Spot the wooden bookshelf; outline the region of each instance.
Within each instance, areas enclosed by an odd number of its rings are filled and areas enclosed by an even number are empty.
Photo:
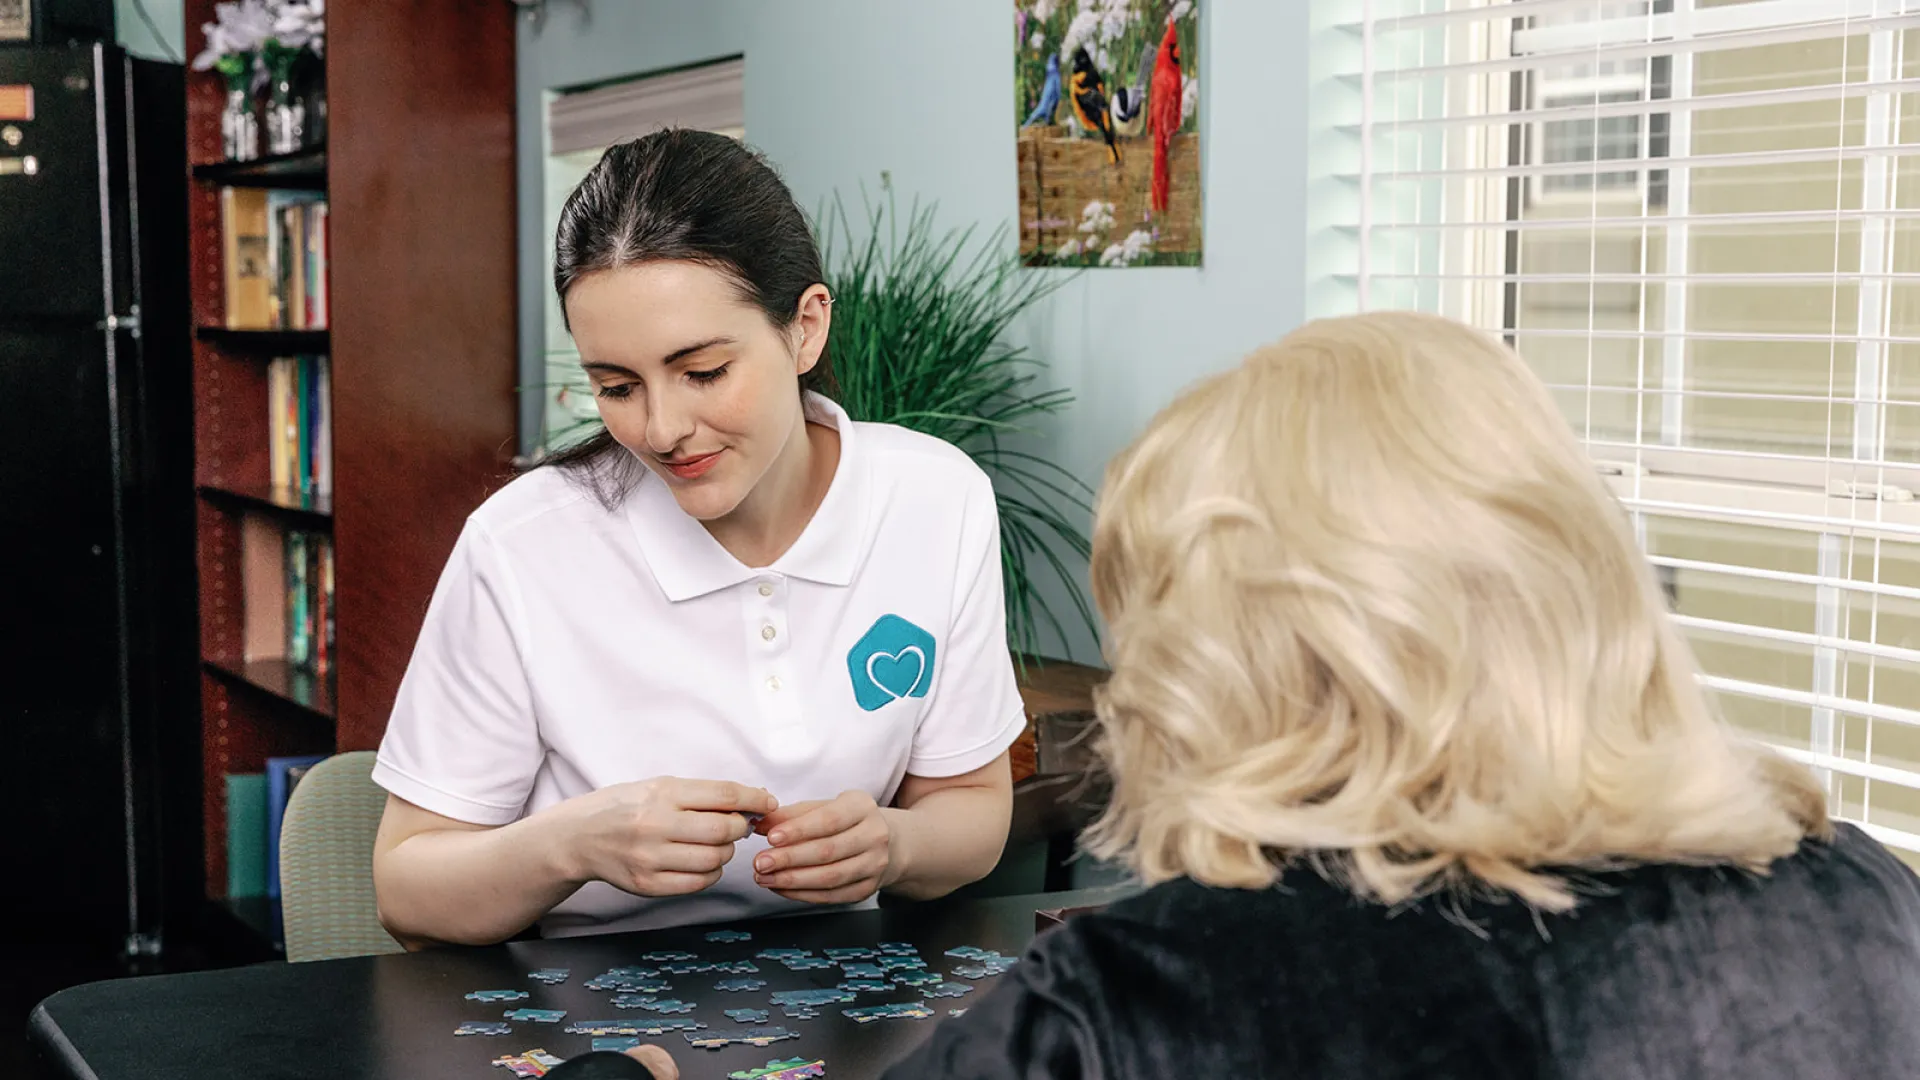
[[[222,79],[211,72],[188,76],[189,198],[199,572],[205,882],[217,923],[267,939],[278,934],[267,900],[227,899],[225,775],[261,771],[268,757],[377,747],[436,579],[468,513],[508,476],[515,439],[515,92],[513,7],[465,0],[334,0],[327,13],[328,145],[240,164],[221,161]],[[322,191],[328,195],[328,330],[228,330],[220,194],[225,186]],[[252,555],[263,541],[294,530],[332,537],[336,641],[326,675],[295,668],[262,632],[260,615],[274,592]],[[274,488],[269,448],[268,370],[275,356],[329,356],[333,495],[325,499]],[[214,20],[214,0],[186,0],[187,27]]]

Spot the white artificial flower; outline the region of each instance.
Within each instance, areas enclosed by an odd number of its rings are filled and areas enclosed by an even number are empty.
[[[1192,118],[1197,108],[1199,93],[1199,83],[1193,76],[1182,74],[1182,101],[1181,108],[1182,122]]]
[[[1122,243],[1124,253],[1129,263],[1136,260],[1150,248],[1154,239],[1152,233],[1145,230],[1136,229],[1129,233]]]
[[[1128,264],[1123,246],[1119,244],[1113,244],[1106,248],[1099,257],[1099,265],[1106,267],[1122,267]]]
[[[276,16],[265,0],[235,0],[216,4],[214,22],[202,25],[207,41],[206,49],[194,59],[192,66],[195,70],[208,70],[223,56],[256,52],[273,33]]]
[[[278,12],[273,27],[273,34],[282,44],[292,48],[310,47],[315,53],[323,52],[325,28],[325,0],[273,0]]]
[[[1085,44],[1094,36],[1100,26],[1100,16],[1097,12],[1083,11],[1074,17],[1063,37],[1060,52],[1062,59],[1070,61],[1076,49]]]
[[[1032,16],[1035,20],[1044,22],[1051,18],[1056,8],[1056,0],[1035,0],[1032,9]]]
[[[1193,0],[1178,0],[1169,13],[1167,22],[1175,22],[1188,17],[1192,14],[1194,9]]]
[[[1078,240],[1069,240],[1060,246],[1054,256],[1059,259],[1068,259],[1075,258],[1081,255],[1083,251],[1082,242]]]
[[[1042,31],[1036,29],[1031,35],[1029,41],[1029,48],[1037,51],[1043,47],[1044,43],[1044,35]]]
[[[1089,234],[1102,233],[1111,228],[1114,222],[1114,205],[1111,201],[1093,200],[1084,209],[1078,231]]]

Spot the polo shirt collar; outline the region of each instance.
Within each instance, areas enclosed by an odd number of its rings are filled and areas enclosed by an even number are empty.
[[[862,453],[855,425],[837,404],[809,391],[803,401],[806,420],[834,426],[839,436],[839,459],[828,492],[803,531],[788,551],[763,571],[748,567],[724,549],[699,521],[683,512],[665,482],[648,470],[624,506],[629,525],[664,595],[676,603],[751,581],[765,573],[781,574],[832,586],[849,586],[870,538],[868,463]]]

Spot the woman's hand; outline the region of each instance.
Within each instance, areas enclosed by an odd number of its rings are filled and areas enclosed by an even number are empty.
[[[570,878],[581,883],[599,879],[638,896],[655,897],[695,893],[715,884],[734,852],[734,844],[751,831],[746,814],[771,814],[778,803],[766,790],[731,782],[665,777],[609,786],[572,800],[565,860]]]
[[[772,811],[754,827],[766,835],[771,846],[755,858],[756,883],[788,899],[819,904],[838,904],[862,901],[893,881],[894,857],[892,827],[887,815],[866,791],[848,791],[831,800],[801,802]]]

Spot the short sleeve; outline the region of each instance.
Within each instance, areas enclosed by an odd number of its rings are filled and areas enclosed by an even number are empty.
[[[517,591],[491,539],[481,526],[468,522],[437,585],[378,753],[372,779],[392,794],[442,816],[478,825],[504,825],[520,817],[543,757],[523,660],[523,643],[516,631]]]
[[[1049,947],[1066,943],[1064,929],[1045,934],[1013,970],[971,1004],[964,1016],[941,1021],[928,1039],[884,1074],[883,1080],[1089,1080],[1113,1074],[1105,1068],[1093,1013],[1097,1006],[1075,987],[1076,958],[1067,950]]]
[[[956,588],[960,596],[946,641],[941,643],[936,681],[914,737],[907,773],[930,778],[957,776],[989,764],[1018,738],[1027,722],[1007,644],[998,509],[986,475],[975,472],[962,517],[962,533],[956,570]]]

